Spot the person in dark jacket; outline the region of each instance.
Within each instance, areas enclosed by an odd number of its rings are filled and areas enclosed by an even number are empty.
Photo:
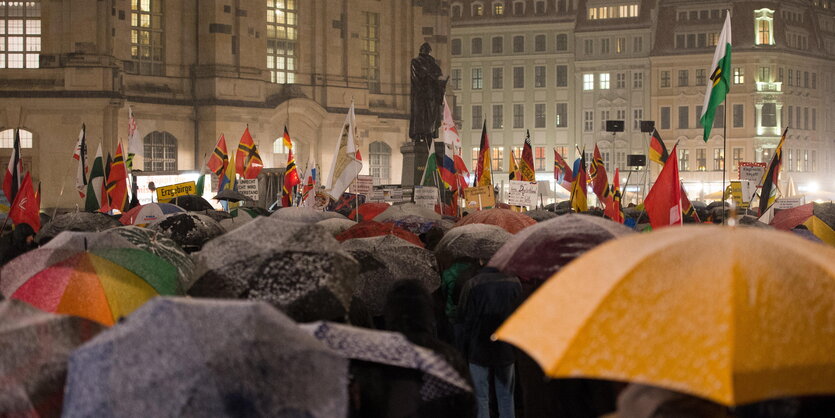
[[[518,278],[504,274],[491,266],[483,269],[465,284],[462,290],[459,305],[459,315],[463,321],[463,344],[474,386],[479,418],[487,418],[491,416],[490,409],[489,376],[493,376],[499,418],[511,418],[515,416],[514,397],[514,348],[506,343],[492,340],[491,336],[519,305],[522,299],[522,289]]]
[[[16,225],[11,233],[7,233],[0,237],[0,258],[2,258],[2,266],[18,256],[36,247],[34,242],[35,232],[29,224],[22,223]]]

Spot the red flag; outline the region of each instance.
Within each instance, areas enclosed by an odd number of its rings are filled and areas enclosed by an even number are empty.
[[[9,216],[15,225],[25,223],[30,225],[36,233],[40,230],[39,201],[39,197],[34,191],[30,174],[27,172],[24,177],[17,194],[10,208]]]
[[[573,180],[573,176],[572,169],[558,152],[556,148],[554,148],[554,177],[561,186],[571,192],[571,184]]]
[[[212,154],[209,159],[206,165],[210,171],[214,173],[219,177],[223,175],[229,162],[229,157],[226,143],[224,135],[221,135]]]
[[[235,157],[235,163],[236,173],[242,175],[244,179],[256,179],[263,167],[263,163],[258,152],[257,147],[253,140],[247,127],[240,140],[238,148]]]
[[[616,167],[611,188],[610,199],[603,213],[615,222],[624,223],[625,219],[622,209],[621,199],[622,195],[620,190],[619,169]]]
[[[8,166],[4,178],[2,188],[9,202],[13,202],[22,184],[20,176],[23,170],[22,165],[20,147],[20,141],[19,130],[15,128],[13,147]]]
[[[112,208],[124,211],[127,200],[127,172],[121,143],[119,143],[116,152],[115,157],[112,162],[107,180],[106,191]]]
[[[681,194],[682,208],[683,216],[692,218],[694,222],[699,223],[701,222],[699,216],[688,197],[683,185],[682,183],[681,188]]]
[[[527,131],[520,160],[518,166],[519,175],[516,180],[531,181],[536,181],[535,175],[532,146],[531,143],[529,131]]]
[[[655,183],[649,192],[644,202],[645,209],[650,219],[650,223],[653,229],[657,229],[663,227],[671,225],[682,225],[681,189],[677,157],[675,145]]]
[[[597,145],[595,145],[593,156],[589,172],[592,182],[592,187],[594,192],[602,203],[606,203],[609,197],[609,189],[608,178],[603,160],[601,154]]]
[[[468,186],[464,178],[465,172],[468,176],[469,172],[465,163],[459,154],[454,154],[453,158],[455,170],[456,182],[459,189],[466,189]]]
[[[301,183],[295,162],[292,147],[292,142],[286,127],[285,126],[283,139],[285,144],[291,144],[288,148],[288,161],[285,169],[284,178],[284,182],[282,190],[282,206],[285,207],[291,206],[292,202],[292,188]]]

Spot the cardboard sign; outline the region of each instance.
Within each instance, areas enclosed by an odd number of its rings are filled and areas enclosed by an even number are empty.
[[[403,188],[392,188],[388,189],[382,189],[383,195],[383,201],[391,203],[398,203],[403,201]]]
[[[509,182],[508,197],[508,204],[514,206],[523,206],[534,207],[537,205],[538,191],[538,185],[536,181],[531,182],[527,181],[520,181],[512,180]]]
[[[243,195],[248,197],[256,201],[259,199],[259,195],[258,184],[257,179],[238,179],[237,182],[237,191]]]
[[[156,189],[157,199],[158,203],[166,203],[176,197],[194,194],[196,193],[196,182],[192,181],[181,183],[166,186],[161,186]]]
[[[805,204],[805,196],[796,196],[792,197],[782,197],[776,200],[774,204],[775,209],[790,209]]]
[[[414,186],[414,200],[415,204],[422,207],[426,207],[434,210],[435,206],[439,201],[438,188],[431,186]]]
[[[743,186],[742,181],[730,181],[730,195],[732,199],[735,203],[738,208],[743,209],[747,209],[751,200],[744,197]]]
[[[368,197],[368,201],[371,202],[384,202],[384,194],[382,189],[374,189],[369,193]]]
[[[351,183],[350,190],[351,193],[359,194],[367,196],[371,193],[373,186],[373,177],[369,175],[360,175]]]
[[[766,163],[744,162],[739,162],[739,179],[748,181],[753,183],[755,187],[759,187],[761,182],[765,173],[767,164]]]
[[[491,208],[495,206],[495,198],[493,188],[488,185],[482,185],[484,186],[470,187],[464,190],[465,206],[471,210],[477,210]]]

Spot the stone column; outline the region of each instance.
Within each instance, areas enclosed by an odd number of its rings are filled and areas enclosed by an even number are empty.
[[[402,187],[408,187],[420,184],[422,175],[425,170],[426,163],[428,155],[428,145],[424,142],[414,142],[410,140],[401,146],[400,150],[403,155],[403,161],[401,183]]]

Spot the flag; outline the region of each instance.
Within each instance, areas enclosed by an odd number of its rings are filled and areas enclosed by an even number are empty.
[[[554,148],[554,177],[561,186],[571,192],[573,177],[572,169],[558,152],[556,148]]]
[[[236,175],[235,154],[229,156],[229,162],[226,167],[224,172],[219,176],[218,192],[222,190],[234,190],[236,186]]]
[[[292,142],[286,126],[285,125],[283,137],[284,144],[288,150],[288,159],[284,174],[284,180],[282,190],[282,207],[288,207],[292,205],[293,186],[294,187],[301,183],[296,165],[292,148]]]
[[[135,117],[131,105],[128,108],[129,113],[128,128],[128,156],[126,160],[126,169],[129,172],[135,169],[141,171],[144,167],[144,145],[140,133],[137,128]]]
[[[78,162],[76,177],[76,188],[81,198],[84,198],[87,187],[87,174],[88,170],[87,163],[86,129],[86,124],[82,124],[82,125],[77,144],[74,151],[73,158],[77,160]]]
[[[14,137],[13,148],[3,182],[3,190],[9,202],[13,202],[21,185],[21,176],[23,171],[21,157],[20,142],[19,129],[14,129]]]
[[[573,170],[574,176],[571,187],[571,194],[570,199],[572,210],[575,212],[583,212],[588,210],[587,195],[587,191],[588,175],[586,171],[585,155],[583,150],[580,157],[575,161]]]
[[[454,152],[458,152],[462,146],[461,140],[456,125],[452,116],[452,114],[445,97],[444,100],[444,108],[443,119],[441,125],[441,130],[443,142],[452,146]]]
[[[604,214],[615,222],[624,223],[625,219],[621,204],[622,194],[620,188],[619,170],[617,167],[614,173],[613,182],[611,186],[610,200],[610,204],[605,207]]]
[[[519,169],[516,161],[515,154],[512,149],[510,154],[509,171],[509,180],[521,180],[521,174],[519,173]]]
[[[91,212],[99,210],[102,206],[102,194],[104,179],[104,163],[102,155],[101,145],[99,145],[90,171],[90,174],[87,185],[87,189],[85,203],[85,210]]]
[[[460,148],[453,156],[453,163],[455,168],[456,182],[457,188],[460,190],[466,189],[468,185],[467,184],[464,178],[465,174],[469,176],[469,171],[463,159],[460,154],[461,150]]]
[[[785,129],[777,146],[771,161],[761,183],[762,187],[760,191],[759,214],[761,217],[774,202],[777,196],[776,189],[776,185],[778,185],[779,174],[782,162],[782,147],[786,138],[788,127]]]
[[[339,199],[343,193],[356,178],[362,168],[362,159],[359,151],[355,112],[353,103],[352,103],[346,116],[340,136],[336,142],[336,150],[335,150],[329,178],[326,188],[328,194],[335,199]]]
[[[710,70],[711,74],[710,79],[712,82],[708,84],[706,91],[705,96],[702,114],[700,118],[704,131],[703,141],[707,142],[713,125],[716,110],[721,103],[725,100],[726,96],[730,89],[731,81],[731,28],[730,13],[726,13],[726,17],[724,23],[717,45]]]
[[[652,229],[656,229],[671,225],[681,225],[682,221],[681,188],[676,151],[675,145],[655,183],[649,192],[644,202],[646,212],[649,216]]]
[[[431,142],[423,175],[421,178],[421,185],[425,186],[440,187],[436,180],[436,176],[438,172],[437,156],[435,149],[435,143]]]
[[[517,180],[530,181],[535,181],[535,174],[533,158],[533,154],[529,131],[528,129],[523,147],[521,158],[518,163],[518,167],[520,178]]]
[[[247,126],[240,140],[235,157],[235,169],[236,173],[241,175],[245,179],[256,179],[263,167],[263,163],[258,152],[257,147],[251,136]]]
[[[127,172],[124,159],[122,144],[118,143],[115,156],[111,164],[107,180],[107,193],[111,208],[125,212],[127,200]]]
[[[203,196],[205,189],[205,176],[207,173],[207,168],[206,164],[203,164],[197,179],[196,186],[195,194],[199,196]],[[203,158],[204,162],[207,162],[206,157],[205,153]]]
[[[224,179],[229,180],[226,176],[226,171],[230,164],[229,163],[230,156],[227,150],[227,147],[224,135],[222,133],[206,165],[209,170],[218,176],[218,192],[224,188],[222,184]]]
[[[660,135],[657,130],[653,130],[653,132],[650,140],[649,155],[649,159],[663,166],[669,156],[667,149]]]
[[[318,180],[318,170],[316,167],[312,151],[309,156],[309,160],[305,172],[305,176],[307,179],[301,193],[301,201],[300,206],[309,207],[315,207],[316,198],[316,184]]]
[[[609,189],[608,178],[603,160],[601,154],[597,145],[595,145],[592,162],[589,171],[592,182],[592,187],[594,192],[597,196],[601,203],[606,204],[609,197]]]
[[[681,188],[681,194],[682,212],[684,217],[688,217],[692,218],[694,222],[699,223],[700,219],[691,202],[688,197],[683,185],[682,183]]]
[[[478,160],[474,169],[475,173],[474,186],[479,186],[488,185],[492,188],[493,187],[492,178],[492,165],[490,147],[486,127],[486,119],[483,123],[482,133],[478,155]]]
[[[36,233],[40,228],[40,218],[39,195],[34,191],[30,174],[27,171],[20,185],[19,191],[14,199],[9,211],[9,217],[15,225],[19,225],[23,223],[29,224]]]
[[[113,208],[110,201],[109,195],[107,191],[108,181],[110,174],[113,161],[111,156],[109,151],[103,166],[104,172],[101,195],[101,201],[100,212],[110,212]]]

